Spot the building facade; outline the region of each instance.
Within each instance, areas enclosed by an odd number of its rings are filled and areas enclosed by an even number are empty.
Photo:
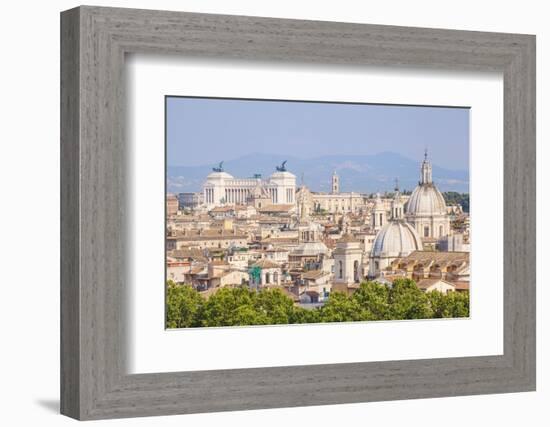
[[[172,216],[177,214],[179,206],[179,204],[177,196],[173,194],[168,194],[166,197],[166,215],[168,216]]]
[[[359,193],[353,192],[349,192],[345,193],[336,193],[332,194],[322,193],[312,193],[312,198],[314,211],[325,211],[332,214],[341,213],[357,213],[366,210],[367,206],[367,197]]]
[[[178,195],[179,207],[182,209],[187,208],[191,209],[195,209],[203,203],[203,193],[198,193],[188,192],[186,193],[179,193]]]
[[[212,208],[218,206],[229,204],[246,204],[253,198],[258,196],[258,188],[261,188],[261,194],[267,194],[271,204],[295,204],[296,182],[296,176],[286,170],[283,165],[278,167],[276,172],[271,175],[268,179],[263,179],[259,176],[251,178],[236,178],[226,172],[220,167],[213,169],[213,172],[208,175],[203,186],[203,194],[204,202],[207,208]]]

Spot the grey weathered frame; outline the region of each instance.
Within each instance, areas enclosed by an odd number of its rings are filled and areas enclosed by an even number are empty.
[[[95,419],[313,405],[535,390],[535,36],[525,35],[262,18],[83,6],[61,13],[61,413],[79,419]],[[455,70],[480,70],[501,71],[504,81],[504,355],[496,356],[208,371],[127,375],[124,368],[125,354],[124,296],[125,288],[125,223],[124,56],[131,52],[163,53],[207,57],[236,58],[353,65],[413,66]]]

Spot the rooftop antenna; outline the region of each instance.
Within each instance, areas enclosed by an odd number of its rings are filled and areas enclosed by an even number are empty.
[[[425,162],[427,159],[428,155],[428,151],[427,147],[425,147],[424,158]]]

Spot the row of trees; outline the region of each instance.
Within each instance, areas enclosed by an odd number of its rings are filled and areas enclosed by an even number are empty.
[[[453,204],[457,205],[461,205],[463,212],[468,213],[470,208],[469,201],[470,203],[469,193],[460,193],[451,191],[449,192],[443,192],[442,194],[444,198],[447,205]]]
[[[469,293],[450,292],[446,294],[438,292],[423,293],[411,279],[397,279],[391,287],[372,282],[362,283],[357,291],[351,296],[337,292],[331,293],[327,302],[320,308],[308,309],[295,305],[292,299],[279,289],[267,289],[256,292],[245,287],[229,288],[221,288],[207,299],[201,296],[199,292],[186,285],[178,285],[168,280],[167,285],[167,302],[166,323],[168,328],[286,324],[359,321],[469,317]]]

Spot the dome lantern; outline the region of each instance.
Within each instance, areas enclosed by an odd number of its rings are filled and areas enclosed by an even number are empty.
[[[421,171],[421,177],[420,184],[431,184],[432,182],[432,168],[431,164],[428,160],[428,152],[426,147],[424,155],[424,161],[422,162]]]

